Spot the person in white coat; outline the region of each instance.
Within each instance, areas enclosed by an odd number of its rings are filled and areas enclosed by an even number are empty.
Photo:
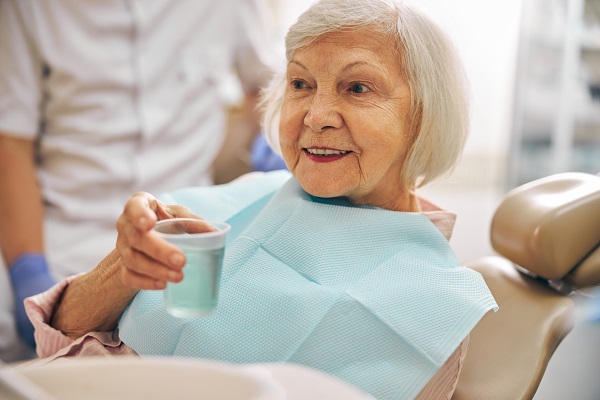
[[[137,191],[164,192],[183,186],[211,184],[211,166],[222,144],[226,129],[226,108],[219,90],[225,74],[236,71],[248,100],[252,99],[271,75],[270,35],[266,29],[265,11],[259,0],[223,0],[218,2],[190,0],[100,0],[89,2],[74,0],[3,0],[0,5],[0,243],[13,294],[10,298],[4,267],[0,274],[0,353],[0,357],[8,361],[22,357],[22,347],[16,344],[15,323],[10,316],[14,309],[19,336],[34,347],[32,328],[21,305],[24,298],[45,290],[57,280],[93,267],[101,256],[114,246],[116,235],[114,227],[124,201]]]

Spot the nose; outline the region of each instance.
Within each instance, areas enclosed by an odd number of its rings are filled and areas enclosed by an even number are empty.
[[[340,128],[343,123],[343,119],[340,113],[337,96],[317,92],[311,101],[304,119],[304,124],[315,132],[323,132],[330,129]]]

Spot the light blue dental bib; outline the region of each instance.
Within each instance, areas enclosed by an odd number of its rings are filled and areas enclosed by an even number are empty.
[[[486,312],[497,306],[481,276],[474,271],[461,267],[446,240],[428,218],[419,213],[408,213],[324,203],[307,195],[292,178],[271,197],[272,186],[251,196],[254,200],[236,213],[230,210],[229,221],[238,228],[226,251],[219,304],[214,314],[200,319],[179,319],[167,314],[161,291],[141,291],[123,314],[119,326],[119,336],[140,355],[171,355],[204,358],[241,363],[277,362],[285,361],[302,364],[327,372],[351,383],[379,399],[410,399],[415,397]],[[191,208],[203,217],[212,212]],[[204,189],[199,198],[209,195],[210,189]]]

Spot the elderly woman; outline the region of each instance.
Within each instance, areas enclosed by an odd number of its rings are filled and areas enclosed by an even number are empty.
[[[456,385],[470,330],[485,313],[497,306],[479,274],[460,266],[447,243],[455,217],[417,196],[416,189],[451,169],[461,152],[468,128],[467,97],[461,66],[447,38],[432,21],[405,3],[391,0],[321,0],[302,15],[286,36],[287,71],[266,90],[264,125],[272,148],[279,150],[291,172],[268,173],[209,188],[189,188],[158,199],[147,193],[138,193],[129,200],[119,220],[117,248],[90,273],[66,280],[45,294],[27,300],[28,311],[36,327],[39,355],[54,358],[98,353],[191,356],[235,362],[297,362],[335,375],[382,399],[450,398]],[[181,250],[158,237],[152,229],[158,219],[198,216],[229,221],[233,228],[225,257],[219,306],[212,315],[197,319],[178,319],[166,313],[160,289],[182,279],[185,257]]]

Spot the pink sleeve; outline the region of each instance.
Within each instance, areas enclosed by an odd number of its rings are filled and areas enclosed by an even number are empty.
[[[469,335],[467,337],[441,367],[420,393],[415,400],[450,400],[455,390],[465,357],[469,339]]]
[[[91,332],[75,340],[68,337],[58,330],[49,325],[55,307],[70,283],[80,275],[74,275],[60,282],[45,292],[25,299],[24,303],[27,314],[35,329],[36,351],[40,358],[48,358],[46,361],[67,357],[78,357],[94,355],[129,355],[136,354],[133,350],[121,342],[116,331],[112,332]]]

